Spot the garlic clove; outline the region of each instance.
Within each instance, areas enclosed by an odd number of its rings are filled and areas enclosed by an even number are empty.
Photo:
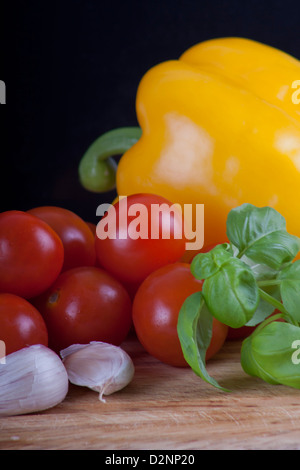
[[[93,341],[88,344],[75,344],[68,347],[60,352],[64,365],[67,371],[70,382],[76,385],[87,387],[95,391],[99,392],[99,399],[104,402],[103,395],[109,395],[122,389],[130,383],[134,375],[135,369],[132,361],[130,357],[124,350],[117,346],[102,342]]]
[[[60,358],[55,352],[43,345],[37,344],[22,349],[10,354],[5,357],[5,363],[0,364],[0,416],[9,415],[18,415],[36,412],[51,408],[62,402],[67,394],[69,385],[68,376],[65,368]]]

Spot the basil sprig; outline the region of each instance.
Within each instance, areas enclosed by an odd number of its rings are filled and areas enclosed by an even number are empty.
[[[229,212],[227,220],[227,234],[228,238],[238,249],[238,258],[245,256],[255,262],[266,265],[277,270],[281,269],[286,263],[290,263],[295,257],[300,249],[299,240],[298,238],[287,233],[286,228],[286,223],[284,217],[271,207],[258,208],[250,204],[245,204]]]
[[[177,329],[184,357],[195,373],[211,385],[226,391],[206,370],[205,355],[212,336],[212,321],[213,317],[232,328],[239,328],[243,326],[258,326],[255,330],[243,343],[241,354],[241,362],[243,369],[251,375],[257,376],[270,383],[280,383],[300,388],[300,366],[296,366],[291,359],[294,352],[293,345],[296,339],[300,339],[300,261],[294,261],[300,249],[300,239],[287,232],[285,219],[272,207],[257,207],[251,204],[244,204],[228,212],[226,231],[229,243],[217,245],[207,253],[199,253],[191,262],[191,271],[195,278],[203,280],[202,292],[194,294],[186,299],[179,313]],[[279,311],[280,323],[276,314],[269,318],[275,309]]]
[[[295,349],[299,351],[299,336],[300,330],[299,326],[286,322],[279,322],[273,319],[273,321],[257,331],[256,330],[247,338],[243,342],[241,352],[241,363],[244,371],[248,374],[259,378],[271,384],[277,384],[284,385],[299,389],[300,387],[300,371],[299,362]]]
[[[189,357],[189,364],[195,373],[201,377],[207,382],[225,391],[226,389],[220,386],[207,372],[205,366],[205,359],[206,351],[211,341],[213,317],[207,308],[201,292],[197,292],[188,297],[184,303],[182,308],[181,321],[181,335],[180,337],[182,349],[185,357]]]

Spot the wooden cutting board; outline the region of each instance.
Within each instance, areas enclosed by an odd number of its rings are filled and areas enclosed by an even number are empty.
[[[124,389],[106,398],[106,403],[99,401],[97,393],[88,389],[71,385],[68,395],[63,403],[45,412],[30,415],[0,418],[0,449],[41,450],[163,450],[176,449],[180,450],[225,449],[243,450],[268,449],[300,449],[300,391],[288,387],[269,385],[258,379],[247,376],[241,368],[239,356],[241,342],[226,342],[220,353],[207,363],[208,372],[225,387],[231,389],[231,393],[222,392],[205,383],[189,369],[175,368],[161,363],[148,355],[138,343],[134,337],[121,346],[132,356],[136,371],[133,381]]]

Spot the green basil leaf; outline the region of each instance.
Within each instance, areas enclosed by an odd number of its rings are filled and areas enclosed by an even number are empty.
[[[273,321],[260,329],[257,333],[256,331],[243,341],[241,352],[241,364],[245,372],[249,375],[258,377],[271,384],[280,384],[300,389],[300,369],[298,356],[300,352],[300,327],[288,323]]]
[[[229,212],[227,219],[227,237],[239,250],[238,257],[246,256],[250,259],[258,263],[264,264],[274,269],[279,269],[294,259],[300,249],[300,238],[289,234],[286,230],[286,222],[283,216],[273,208],[269,207],[257,207],[251,204],[243,204]]]
[[[201,292],[197,292],[188,297],[183,304],[179,314],[177,328],[179,338],[184,357],[196,375],[200,377],[208,383],[224,391],[228,391],[228,390],[219,385],[217,381],[209,375],[206,369],[206,365],[205,358],[207,349],[210,344],[212,335],[212,326],[213,318],[206,306]]]
[[[200,253],[192,260],[191,267],[191,271],[195,278],[200,279],[205,279],[211,276],[217,272],[224,263],[228,261],[228,259],[232,257],[232,252],[231,248],[229,244],[220,244],[215,247],[207,253]]]
[[[251,268],[255,278],[257,281],[274,279],[276,278],[280,270],[271,268],[271,267],[264,264],[255,262],[251,260],[251,259],[244,255],[243,255],[240,259]]]
[[[276,279],[279,271],[275,270],[264,264],[257,263],[251,260],[247,256],[242,256],[241,260],[245,263],[250,267],[255,278],[257,282],[262,281],[267,281]],[[247,322],[246,326],[255,326],[264,321],[267,317],[271,315],[275,309],[274,305],[270,304],[269,302],[264,299],[260,297],[259,303],[257,308],[252,318]],[[267,285],[263,290],[268,294],[277,300],[281,302],[281,297],[279,285],[273,285],[269,286]]]
[[[227,263],[223,264],[217,273],[205,280],[202,289],[203,296],[208,307],[213,316],[223,323],[233,328],[238,328],[245,325],[253,316],[258,306],[259,300],[259,293],[255,278],[250,268],[240,260],[236,258],[230,258]]]
[[[260,297],[259,303],[257,308],[253,316],[246,324],[246,326],[255,326],[262,322],[274,312],[275,308],[274,306],[264,299]],[[280,289],[279,284],[274,286],[264,287],[264,291],[268,294],[274,298],[279,301],[281,300]]]
[[[300,260],[297,260],[279,273],[278,278],[281,281],[280,286],[280,290],[282,302],[284,306],[292,317],[298,322],[300,322]]]

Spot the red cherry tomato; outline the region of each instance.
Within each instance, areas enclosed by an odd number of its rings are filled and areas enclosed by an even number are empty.
[[[94,237],[85,221],[72,211],[63,208],[52,206],[42,206],[30,210],[27,212],[38,217],[48,224],[58,235],[61,239],[64,247],[64,262],[62,271],[81,266],[94,266],[96,261],[96,256],[94,242]]]
[[[137,287],[149,274],[162,266],[179,260],[185,251],[185,239],[183,235],[184,230],[182,216],[179,211],[171,211],[172,203],[164,198],[151,194],[134,194],[114,204],[108,211],[97,226],[96,251],[99,264],[126,285]],[[107,224],[112,226],[115,220],[116,228],[115,233],[108,228],[108,237],[104,239],[99,237],[99,226]],[[162,210],[159,218],[154,214],[153,209],[160,206]],[[140,231],[141,237],[134,238]],[[157,239],[153,236],[155,232]]]
[[[21,211],[8,211],[0,214],[0,292],[11,293],[28,299],[29,298],[38,295],[47,289],[56,279],[60,273],[63,265],[64,253],[63,245],[60,239],[53,229],[43,221],[32,215]]]
[[[81,267],[63,272],[49,290],[31,301],[41,313],[48,328],[49,340],[49,346],[56,351],[58,351],[75,343],[85,344],[91,341],[101,341],[118,345],[126,338],[132,324],[131,309],[131,301],[124,287],[110,275],[100,268],[94,267]]]
[[[138,290],[133,303],[133,322],[137,337],[148,353],[165,363],[175,366],[187,367],[187,363],[184,358],[177,332],[177,322],[180,309],[185,299],[193,293],[201,291],[202,287],[202,282],[194,278],[190,271],[190,265],[186,263],[179,262],[165,266],[152,273],[142,284]],[[214,318],[213,327],[212,339],[206,354],[206,361],[214,356],[220,349],[224,343],[227,335],[228,327]]]
[[[48,346],[48,332],[44,321],[41,315],[33,305],[26,300],[16,295],[2,293],[0,296],[0,340],[4,342],[6,355],[28,346],[35,344],[40,344]]]
[[[95,238],[96,234],[96,228],[97,228],[96,224],[95,224],[91,222],[86,222],[86,223],[92,232]]]

